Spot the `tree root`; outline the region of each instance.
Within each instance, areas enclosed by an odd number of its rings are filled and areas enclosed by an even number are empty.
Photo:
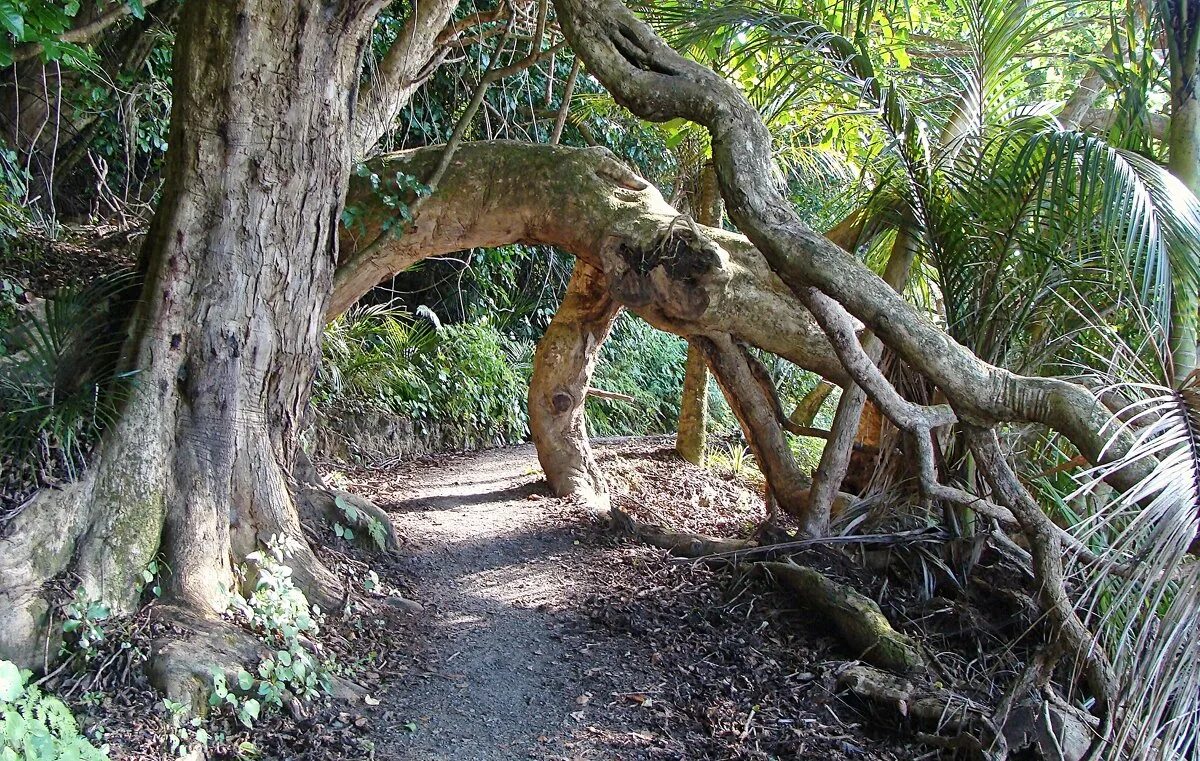
[[[902,673],[912,672],[924,667],[924,661],[913,640],[893,628],[876,603],[846,585],[835,582],[814,569],[792,563],[764,561],[752,564],[789,591],[801,602],[830,622],[860,658],[876,665]],[[682,557],[702,558],[759,546],[754,541],[711,537],[699,534],[673,532],[656,525],[641,523],[616,507],[611,510],[611,519],[614,527],[644,542]]]
[[[987,707],[945,690],[921,685],[914,681],[862,664],[855,664],[844,670],[838,677],[838,687],[851,693],[874,708],[919,729],[918,736],[924,743],[967,753],[974,757],[997,761],[1007,756],[1007,747],[1003,737],[992,724]]]
[[[757,546],[756,541],[713,537],[700,534],[670,531],[658,525],[648,524],[638,521],[616,507],[610,509],[610,519],[614,528],[650,545],[667,551],[676,556],[688,558],[700,558],[749,548]]]
[[[884,668],[901,673],[913,672],[924,667],[924,660],[912,639],[893,628],[876,603],[848,586],[834,581],[814,569],[789,562],[761,562],[755,564],[807,606],[827,619],[839,632],[846,643],[858,653],[861,659]]]
[[[354,543],[363,548],[393,552],[399,551],[399,540],[390,517],[386,512],[365,498],[336,489],[299,485],[295,490],[295,497],[301,518],[310,524],[331,526],[337,522],[354,530]],[[383,546],[378,545],[371,532],[371,527],[377,524],[376,532],[382,530]],[[350,515],[339,505],[339,501],[353,509]]]
[[[271,650],[248,632],[222,620],[205,617],[183,607],[161,604],[151,608],[152,619],[163,625],[166,633],[153,640],[146,671],[152,685],[168,699],[184,706],[195,716],[205,716],[209,710],[208,699],[213,687],[213,672],[223,673],[228,684],[237,685],[237,672],[244,669],[252,673],[263,658],[271,655]],[[362,687],[336,675],[332,680],[332,697],[353,702],[361,701],[367,693]],[[299,718],[306,714],[303,702],[291,696],[286,696],[284,702],[290,712]]]

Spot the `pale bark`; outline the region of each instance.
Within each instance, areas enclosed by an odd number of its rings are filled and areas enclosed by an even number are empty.
[[[643,118],[660,122],[683,117],[708,128],[729,214],[818,321],[849,374],[898,428],[910,435],[918,458],[924,495],[970,505],[974,497],[938,483],[930,436],[934,430],[961,418],[976,426],[1018,421],[1044,424],[1064,435],[1093,463],[1108,462],[1128,451],[1133,441],[1128,431],[1113,434],[1112,416],[1084,387],[1064,381],[1020,376],[983,362],[918,313],[903,297],[837,246],[807,228],[774,181],[770,135],[756,110],[735,87],[709,70],[678,55],[618,0],[556,0],[559,21],[574,49],[617,101]],[[903,400],[860,346],[850,316],[858,318],[903,360],[935,383],[952,404],[925,408]],[[1063,596],[1061,547],[1047,538],[1045,514],[1034,508],[1017,514],[1028,538],[1046,562],[1035,565],[1039,583]],[[1083,625],[1074,611],[1049,599],[1044,602],[1058,621],[1058,634],[1071,649],[1079,653],[1077,634]],[[1088,664],[1093,690],[1103,712],[1113,683],[1100,657],[1093,655]],[[985,472],[996,490],[1012,489],[1011,501],[1033,502],[1023,486],[997,466]],[[1152,465],[1143,461],[1114,474],[1109,483],[1124,489],[1133,488]]]
[[[709,371],[702,352],[690,342],[687,351],[676,442],[676,451],[684,460],[701,466],[705,460],[706,438],[708,411],[708,392]]]
[[[394,127],[396,120],[415,92],[433,73],[444,59],[448,49],[440,38],[460,0],[420,0],[415,3],[411,14],[396,40],[381,61],[361,96],[361,102],[354,123],[352,150],[357,159],[370,154],[382,137]]]
[[[603,510],[609,506],[605,480],[592,455],[586,428],[585,400],[600,349],[621,309],[608,292],[608,285],[604,275],[586,262],[578,260],[563,300],[536,350],[529,392],[529,417],[531,436],[548,483],[556,495],[577,495],[594,509]]]
[[[858,384],[851,384],[843,392],[838,404],[831,430],[813,479],[809,508],[805,517],[804,528],[811,536],[823,536],[828,533],[834,505],[849,468],[856,438],[867,402],[867,393]],[[903,293],[917,254],[917,245],[907,226],[902,226],[897,232],[883,276],[884,281],[898,293]],[[859,337],[864,350],[875,364],[879,362],[883,347],[877,338],[869,331]]]
[[[335,264],[340,213],[350,166],[348,137],[361,55],[378,3],[364,1],[275,3],[262,0],[233,1],[185,4],[175,56],[175,100],[163,198],[143,251],[145,287],[133,321],[126,368],[137,372],[136,390],[102,443],[94,466],[70,494],[71,517],[60,550],[49,556],[28,532],[62,510],[64,500],[51,494],[22,513],[2,551],[6,565],[27,570],[28,575],[0,579],[0,597],[18,604],[8,615],[25,623],[6,628],[0,658],[14,653],[26,664],[41,643],[24,635],[46,624],[41,602],[27,594],[31,586],[65,571],[74,574],[89,595],[106,600],[117,613],[137,603],[139,574],[160,549],[168,568],[164,596],[174,603],[208,616],[223,608],[233,581],[232,566],[274,534],[291,535],[302,547],[291,559],[297,582],[323,608],[339,602],[341,587],[305,544],[286,477],[292,463],[296,431],[319,357],[319,342]]]
[[[716,335],[709,337],[699,336],[693,339],[694,344],[702,351],[743,431],[771,493],[779,507],[791,515],[804,517],[808,510],[810,480],[800,469],[790,451],[777,402],[760,382],[748,353],[728,335]]]
[[[813,387],[797,405],[789,418],[789,422],[795,426],[805,428],[813,426],[816,417],[825,401],[836,386],[825,380],[819,380],[817,385]]]
[[[880,279],[834,244],[806,227],[774,182],[770,136],[753,106],[725,80],[704,67],[680,56],[617,0],[556,0],[559,22],[573,47],[619,102],[643,118],[656,121],[685,118],[708,127],[729,215],[808,308],[819,293],[833,298],[836,310],[844,309],[870,327],[898,356],[938,384],[961,416],[983,423],[1020,421],[1044,424],[1062,433],[1092,462],[1108,461],[1127,450],[1133,439],[1122,434],[1111,443],[1110,414],[1085,388],[1065,381],[1020,376],[982,361],[927,320]],[[1112,482],[1123,489],[1131,486],[1150,466],[1141,463],[1113,474]]]

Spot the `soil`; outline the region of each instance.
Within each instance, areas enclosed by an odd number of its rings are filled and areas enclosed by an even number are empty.
[[[229,716],[216,715],[208,724],[216,759],[411,759],[415,760],[598,759],[932,759],[929,748],[908,744],[896,717],[881,721],[837,690],[837,678],[856,656],[770,584],[734,565],[714,566],[675,558],[611,532],[578,504],[548,495],[532,446],[525,446],[373,467],[324,468],[330,483],[370,498],[390,515],[401,539],[400,552],[390,556],[366,553],[334,537],[329,526],[309,527],[324,561],[353,581],[375,576],[374,585],[420,603],[420,612],[367,596],[346,610],[327,612],[320,643],[347,676],[370,691],[368,705],[331,701],[296,715],[273,713],[247,731]],[[762,499],[752,482],[692,466],[673,456],[667,439],[635,439],[598,444],[597,452],[617,505],[638,519],[711,534],[748,535],[762,519]],[[109,743],[112,759],[165,759],[171,729],[159,699],[136,666],[151,634],[143,616],[117,627],[99,657],[104,677],[64,675],[46,686],[66,696],[88,733]]]
[[[401,646],[412,650],[416,665],[387,688],[370,722],[377,757],[400,759],[768,759],[887,759],[919,756],[896,739],[865,729],[861,716],[840,701],[832,682],[848,655],[767,586],[736,574],[667,558],[664,553],[610,536],[578,505],[548,496],[532,447],[525,446],[407,464],[395,471],[354,470],[333,477],[389,512],[404,542],[405,570],[414,579],[413,594],[425,608]],[[599,446],[599,454],[620,503],[643,519],[684,517],[690,530],[749,528],[761,517],[761,499],[742,484],[717,477],[665,453],[663,440],[637,440]]]

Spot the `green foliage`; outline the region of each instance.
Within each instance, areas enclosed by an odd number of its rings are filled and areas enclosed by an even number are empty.
[[[163,699],[163,706],[168,715],[171,731],[167,739],[169,749],[172,755],[179,756],[184,756],[191,750],[193,743],[202,748],[207,748],[210,738],[209,732],[203,725],[203,720],[199,717],[190,715],[187,706],[179,702]]]
[[[589,398],[586,405],[589,431],[597,436],[668,433],[676,429],[688,345],[683,339],[657,330],[633,315],[625,313],[619,317],[610,337],[602,348],[593,381],[595,387],[632,396],[637,400],[632,403],[616,400]]]
[[[1111,747],[1132,749],[1138,759],[1175,759],[1193,756],[1200,733],[1195,717],[1200,710],[1200,640],[1194,635],[1200,625],[1200,565],[1192,551],[1200,526],[1200,373],[1193,372],[1179,389],[1140,383],[1115,389],[1130,400],[1112,434],[1132,435],[1136,440],[1130,451],[1084,474],[1080,489],[1068,497],[1067,503],[1097,491],[1107,492],[1102,479],[1130,466],[1151,466],[1148,473],[1130,490],[1094,503],[1096,508],[1076,517],[1069,530],[1085,545],[1104,548],[1098,562],[1086,563],[1075,555],[1072,569],[1084,588],[1078,608],[1097,635],[1097,642],[1110,658],[1119,682],[1117,710],[1127,719],[1116,726]]]
[[[77,723],[66,705],[55,697],[43,694],[37,687],[29,683],[30,672],[23,672],[12,662],[0,659],[0,761],[106,761],[108,754],[107,745],[97,748],[81,735]]]
[[[22,201],[27,195],[29,179],[28,171],[21,165],[19,155],[0,140],[0,245],[4,245],[16,235],[21,225],[27,221],[28,213]],[[0,313],[0,329],[4,329],[3,314]],[[3,294],[0,292],[0,311],[2,313]]]
[[[358,526],[365,528],[368,535],[380,551],[384,551],[386,547],[387,535],[385,527],[379,519],[360,510],[339,494],[335,499],[335,505],[342,513],[346,520],[348,525],[344,527],[339,521],[332,526],[335,535],[347,541],[354,541],[353,527]]]
[[[385,209],[391,210],[389,214],[381,223],[379,235],[384,236],[389,234],[400,235],[408,223],[412,221],[412,205],[420,198],[429,195],[431,189],[416,177],[398,171],[390,181],[385,181],[366,164],[358,163],[354,170],[355,175],[367,180],[375,197]],[[365,222],[362,207],[349,203],[342,212],[342,223],[349,229],[365,233]]]
[[[85,182],[83,190],[91,201],[90,211],[122,215],[139,202],[150,202],[157,191],[162,161],[165,156],[172,105],[172,63],[174,35],[168,31],[152,29],[146,31],[154,45],[143,64],[135,70],[110,71],[99,67],[88,67],[79,73],[78,83],[62,95],[75,123],[90,125],[87,145],[95,175],[70,177],[60,192],[70,190]],[[148,215],[149,206],[137,210],[139,214]],[[81,166],[77,176],[87,171]],[[113,55],[124,55],[118,49]]]
[[[64,637],[62,648],[64,653],[73,652],[82,654],[85,662],[89,662],[98,655],[100,646],[106,638],[105,623],[111,616],[111,609],[100,600],[92,598],[84,589],[79,588],[64,609],[64,620],[62,626]]]
[[[325,331],[324,356],[314,397],[318,406],[343,410],[380,409],[411,419],[421,433],[437,430],[464,441],[496,445],[523,440],[528,432],[526,404],[530,346],[525,342],[513,341],[502,335],[491,320],[486,319],[434,329],[429,323],[387,305],[353,309],[333,322]]]
[[[0,458],[45,470],[60,470],[71,479],[85,462],[86,453],[102,429],[111,421],[120,398],[128,391],[133,376],[114,373],[116,358],[123,335],[114,323],[138,282],[131,272],[103,278],[83,289],[63,292],[46,301],[44,310],[17,324],[9,333],[6,346],[21,348],[4,359],[4,371],[0,373]]]
[[[73,44],[60,42],[59,37],[71,27],[72,19],[78,14],[81,4],[80,0],[53,1],[41,0],[0,0],[0,26],[5,31],[0,37],[0,66],[8,66],[12,64],[16,46],[24,43],[41,45],[43,49],[42,57],[47,60],[69,57],[82,59],[86,55],[82,49]]]
[[[294,549],[294,543],[281,536],[272,536],[264,550],[247,555],[247,565],[240,569],[241,576],[253,576],[253,587],[248,597],[236,591],[231,595],[230,611],[273,652],[259,663],[254,673],[240,668],[231,684],[220,670],[212,671],[213,687],[208,705],[228,707],[246,727],[251,727],[264,708],[281,707],[286,694],[308,702],[330,692],[331,684],[328,669],[311,654],[302,642],[319,634],[322,614],[316,606],[310,607],[302,591],[296,588],[286,559]]]

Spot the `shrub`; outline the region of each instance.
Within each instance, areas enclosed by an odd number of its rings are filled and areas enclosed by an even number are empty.
[[[76,722],[67,706],[55,697],[43,694],[36,686],[28,683],[29,672],[22,672],[13,662],[0,660],[0,761],[103,761],[108,758],[107,746],[97,748],[81,735]]]
[[[533,344],[506,338],[488,318],[439,328],[398,309],[386,305],[354,309],[333,322],[326,331],[323,360],[314,397],[318,407],[331,410],[381,409],[411,419],[422,434],[437,429],[461,441],[488,446],[523,441],[528,434],[526,402]]]

